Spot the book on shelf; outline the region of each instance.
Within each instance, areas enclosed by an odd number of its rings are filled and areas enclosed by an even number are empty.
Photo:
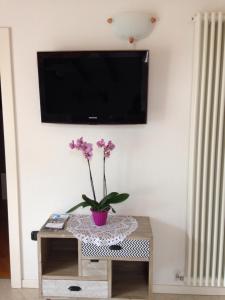
[[[44,226],[45,228],[50,229],[63,229],[65,225],[67,220],[68,220],[69,216],[68,214],[52,214],[49,218]]]

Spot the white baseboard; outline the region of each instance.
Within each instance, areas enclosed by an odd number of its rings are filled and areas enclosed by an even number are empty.
[[[37,288],[39,287],[39,283],[38,280],[22,280],[22,287],[25,288]]]
[[[160,285],[154,284],[153,287],[153,293],[172,294],[178,294],[203,295],[213,295],[217,296],[221,295],[225,295],[225,288],[213,287],[197,287],[191,286],[171,285]],[[22,283],[22,287],[25,288],[37,288],[39,287],[38,280],[23,280]]]
[[[217,296],[220,295],[225,295],[225,288],[213,287],[202,287],[174,285],[160,285],[154,284],[153,287],[153,293],[157,293],[176,294],[181,294],[200,295],[213,295]]]

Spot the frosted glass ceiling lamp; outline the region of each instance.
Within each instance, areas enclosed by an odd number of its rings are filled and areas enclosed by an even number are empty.
[[[128,40],[131,43],[144,38],[147,37],[152,31],[157,18],[149,16],[150,15],[146,13],[134,12],[124,12],[118,14],[113,17],[108,18],[107,21],[110,25],[111,24],[114,32],[119,38]]]

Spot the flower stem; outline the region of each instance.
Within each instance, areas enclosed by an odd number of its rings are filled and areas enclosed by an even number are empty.
[[[93,180],[91,170],[90,163],[88,159],[87,160],[89,169],[90,179],[92,190],[94,199],[96,202],[96,197],[95,192]]]
[[[104,155],[103,168],[103,196],[105,197],[107,194],[107,184],[106,180],[105,167],[105,157]]]

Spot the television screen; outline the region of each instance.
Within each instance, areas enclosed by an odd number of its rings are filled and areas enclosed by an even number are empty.
[[[148,67],[149,55],[148,51],[140,50],[142,51],[95,51],[63,52],[38,52],[39,87],[40,91],[41,116],[42,122],[53,123],[94,124],[139,124],[147,122],[148,73]]]

